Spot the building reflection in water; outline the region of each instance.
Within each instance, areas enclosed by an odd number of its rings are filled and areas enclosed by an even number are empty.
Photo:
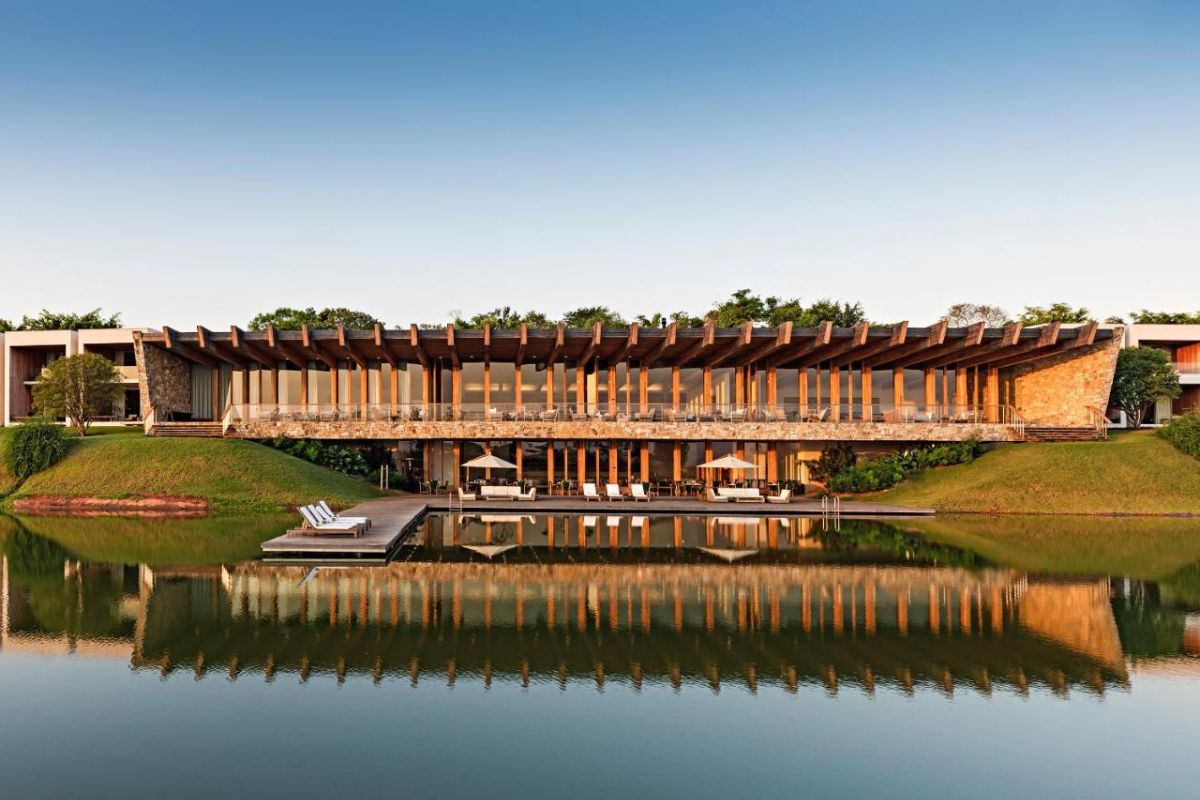
[[[1128,686],[1128,663],[1115,611],[1136,600],[1107,580],[1051,580],[978,564],[970,554],[930,546],[876,522],[826,532],[806,521],[756,520],[734,524],[685,518],[576,517],[430,520],[415,543],[388,565],[320,567],[252,563],[192,567],[92,565],[50,554],[31,570],[27,558],[3,557],[0,648],[128,659],[135,669],[227,676],[296,674],[303,681],[322,676],[402,677],[411,682],[501,681],[574,683],[727,687],[823,685],[827,691],[932,688],[940,691],[1047,688],[1059,694],[1074,688],[1097,693]]]

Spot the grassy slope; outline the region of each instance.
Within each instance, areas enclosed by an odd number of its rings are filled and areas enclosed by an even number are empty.
[[[149,438],[138,435],[104,435],[77,441],[63,461],[46,471],[32,476],[11,498],[40,495],[116,498],[156,495],[207,497],[216,511],[280,510],[324,498],[336,507],[344,507],[378,494],[369,485],[285,454],[262,445],[236,440]]]
[[[0,497],[2,497],[10,491],[16,485],[16,478],[8,470],[6,464],[6,458],[9,441],[11,437],[13,428],[9,427],[0,427]]]
[[[1149,431],[1116,434],[1107,442],[1008,445],[1000,447],[968,465],[931,470],[891,490],[872,496],[872,500],[931,507],[944,512],[1040,513],[1075,514],[1167,514],[1200,513],[1200,461],[1183,454]]]

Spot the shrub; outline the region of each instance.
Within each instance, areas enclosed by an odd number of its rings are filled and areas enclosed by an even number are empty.
[[[847,443],[831,443],[824,448],[819,458],[805,462],[809,472],[809,477],[816,482],[829,484],[832,479],[841,472],[854,466],[857,458],[852,446]]]
[[[341,473],[360,478],[366,476],[370,470],[370,465],[359,451],[345,446],[313,440],[278,437],[265,443],[270,446],[296,457]]]
[[[1181,451],[1196,458],[1200,458],[1200,410],[1193,410],[1175,417],[1166,424],[1158,429],[1157,433]]]
[[[981,446],[975,439],[961,442],[915,448],[886,455],[860,465],[851,464],[835,473],[828,481],[829,488],[835,492],[858,493],[879,491],[893,486],[905,478],[932,467],[946,466],[972,462],[981,451]]]
[[[40,420],[33,420],[18,426],[13,432],[6,458],[8,470],[22,480],[57,463],[66,453],[68,444],[62,428],[55,424]]]

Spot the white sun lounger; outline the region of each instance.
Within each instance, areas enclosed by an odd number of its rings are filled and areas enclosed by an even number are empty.
[[[596,484],[585,482],[582,486],[584,500],[600,500],[601,498],[597,491]]]
[[[608,500],[625,500],[624,496],[621,492],[618,484],[612,483],[606,483],[605,488],[606,496]]]
[[[370,528],[372,524],[370,517],[350,516],[339,515],[330,508],[326,501],[320,500],[316,505],[317,509],[321,511],[325,520],[331,522],[362,523],[366,528]]]
[[[631,496],[634,501],[645,501],[649,502],[650,498],[645,492],[644,484],[638,482],[631,485]]]
[[[293,532],[300,534],[346,534],[358,536],[365,527],[360,523],[330,522],[325,520],[317,514],[317,510],[310,506],[301,506],[299,510],[306,523],[300,528]]]

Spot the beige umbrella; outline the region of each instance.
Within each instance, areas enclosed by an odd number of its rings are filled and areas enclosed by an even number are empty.
[[[741,469],[758,470],[757,464],[739,458],[732,454],[729,454],[705,463],[700,464],[698,468],[713,469]]]
[[[462,466],[467,470],[466,475],[469,484],[469,470],[473,467],[487,469],[516,469],[517,465],[500,458],[489,453],[487,453],[463,463]]]

